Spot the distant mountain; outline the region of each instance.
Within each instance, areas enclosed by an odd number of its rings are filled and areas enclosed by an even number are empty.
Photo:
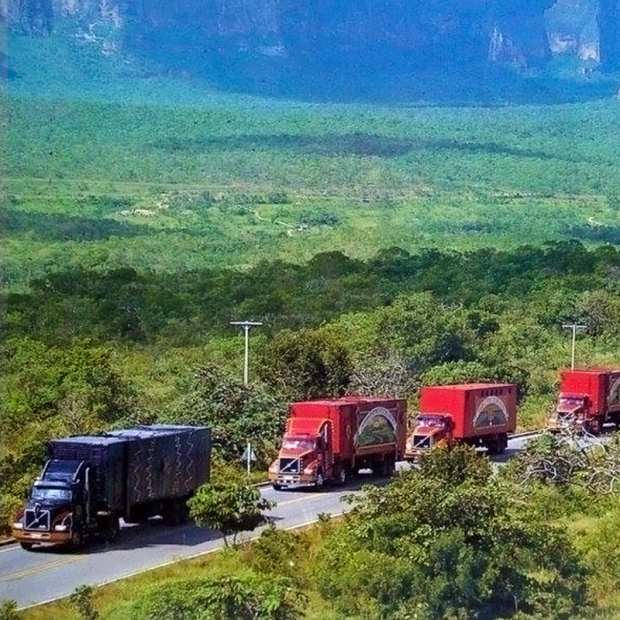
[[[295,94],[295,89],[332,89],[357,87],[361,94],[410,80],[418,82],[441,74],[444,82],[478,85],[504,66],[541,67],[555,57],[573,58],[598,71],[612,72],[620,69],[620,0],[165,0],[0,0],[0,13],[12,32],[27,36],[44,36],[54,33],[99,44],[104,54],[131,53],[156,62],[160,70],[188,76],[204,76],[230,88]]]

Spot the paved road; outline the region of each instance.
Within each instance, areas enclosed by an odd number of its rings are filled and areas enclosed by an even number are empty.
[[[101,544],[86,547],[82,552],[72,553],[42,548],[38,551],[26,552],[16,545],[0,547],[0,599],[13,599],[22,607],[36,605],[69,595],[81,584],[99,585],[160,566],[213,551],[221,546],[222,540],[218,533],[190,525],[169,528],[155,520],[145,525],[123,527],[118,541],[111,545]],[[300,527],[313,523],[321,513],[340,514],[348,507],[341,500],[342,496],[359,491],[361,484],[359,480],[344,487],[317,492],[307,491],[274,492],[270,487],[263,490],[263,497],[277,501],[277,506],[269,513],[277,527],[291,528]],[[383,482],[376,479],[369,479],[364,482]]]
[[[124,526],[117,542],[112,545],[102,544],[88,547],[78,554],[45,549],[29,553],[14,545],[0,547],[0,599],[14,599],[20,608],[35,605],[69,595],[82,584],[99,585],[183,559],[211,552],[220,547],[223,542],[217,533],[189,525],[169,528],[155,521],[141,526]],[[276,492],[269,488],[263,490],[263,497],[277,501],[277,505],[270,513],[277,527],[290,528],[300,527],[315,522],[320,513],[340,514],[348,508],[341,500],[342,496],[359,491],[362,483],[382,484],[387,480],[361,478],[343,488],[325,490],[320,492],[306,491]],[[498,466],[522,449],[530,437],[512,438],[505,456],[498,459]]]

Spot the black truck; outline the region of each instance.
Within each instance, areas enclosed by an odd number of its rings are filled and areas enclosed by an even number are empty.
[[[128,523],[142,522],[153,516],[161,516],[165,524],[174,525],[184,522],[188,515],[186,503],[198,487],[209,481],[211,442],[210,428],[176,425],[147,425],[91,436],[79,436],[50,440],[48,448],[48,459],[40,476],[33,485],[28,503],[18,516],[12,528],[13,537],[28,551],[37,543],[80,547],[87,539],[98,538],[111,542],[119,534],[119,518]]]

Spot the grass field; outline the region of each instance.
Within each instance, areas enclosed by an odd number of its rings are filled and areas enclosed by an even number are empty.
[[[381,248],[399,246],[411,252],[423,247],[470,249],[488,246],[503,247],[577,237],[586,243],[620,243],[620,167],[617,156],[620,151],[619,102],[615,100],[551,107],[472,108],[333,106],[274,103],[272,107],[239,105],[171,106],[8,98],[7,210],[8,284],[15,287],[48,271],[79,264],[149,268],[167,272],[225,265],[247,266],[267,257],[301,262],[324,250],[340,250],[354,257],[368,257]]]

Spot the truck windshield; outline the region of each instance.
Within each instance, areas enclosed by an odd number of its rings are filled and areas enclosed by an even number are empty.
[[[69,489],[53,487],[34,487],[32,491],[32,500],[71,500],[71,492]]]
[[[580,397],[561,396],[558,401],[558,406],[557,408],[559,412],[571,412],[575,411],[580,408],[584,405],[584,399]]]
[[[445,420],[444,416],[438,415],[432,415],[425,414],[417,416],[415,420],[416,426],[435,427],[445,427]]]
[[[314,449],[315,445],[315,441],[313,439],[303,438],[289,437],[285,437],[283,440],[282,447],[285,449],[300,449],[309,450]]]

